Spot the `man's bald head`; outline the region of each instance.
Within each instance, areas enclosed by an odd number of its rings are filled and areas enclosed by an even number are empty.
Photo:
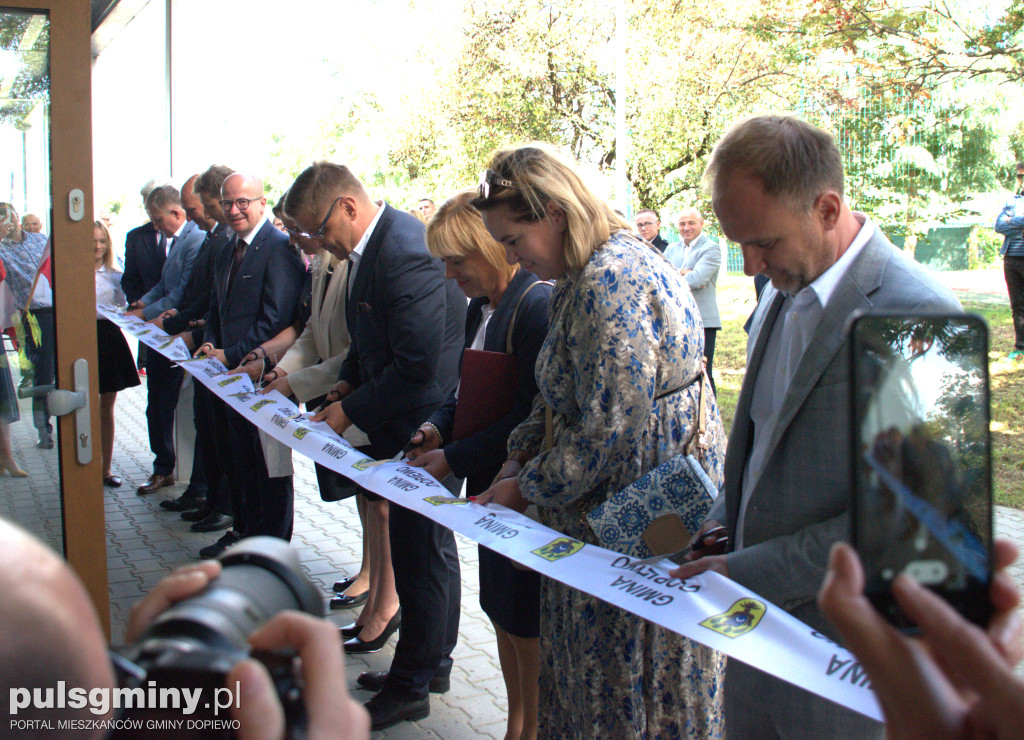
[[[114,677],[107,654],[104,636],[96,613],[83,585],[63,560],[29,533],[0,518],[0,628],[0,697],[10,697],[12,689],[56,689],[58,681],[64,681],[67,688],[109,688],[114,686]],[[18,710],[18,719],[98,719],[89,709],[39,709],[29,706]]]
[[[205,231],[209,231],[214,227],[214,222],[206,217],[203,204],[199,194],[195,190],[195,184],[199,176],[197,173],[186,180],[181,189],[181,199],[187,219],[193,222],[201,229]]]
[[[702,232],[704,224],[703,218],[697,208],[689,207],[682,210],[678,215],[676,219],[676,224],[678,232],[686,244],[690,244],[700,236]]]

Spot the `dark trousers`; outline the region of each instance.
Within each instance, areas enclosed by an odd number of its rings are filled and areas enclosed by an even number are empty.
[[[243,537],[262,535],[274,536],[289,541],[292,533],[294,492],[292,476],[270,478],[257,428],[235,411],[218,399],[214,399],[217,405],[214,415],[218,459],[230,484],[230,506],[236,533]]]
[[[427,698],[429,681],[433,676],[448,676],[452,668],[451,654],[457,642],[461,604],[461,575],[455,540],[452,531],[406,508],[392,503],[389,514],[389,529],[396,588],[402,612],[402,621],[394,656],[384,690],[396,692],[409,699]]]
[[[1004,261],[1004,275],[1009,297],[1015,334],[1015,349],[1024,351],[1024,257],[1014,256],[1005,256]]]
[[[704,354],[707,360],[706,367],[706,373],[713,392],[717,395],[717,391],[713,375],[713,361],[718,328],[704,328],[705,345]]]
[[[55,342],[53,307],[43,307],[30,310],[31,315],[35,318],[39,328],[38,342],[33,335],[27,316],[22,319],[25,336],[25,354],[33,366],[33,386],[44,386],[54,384],[55,363]],[[32,403],[34,424],[42,440],[44,435],[48,436],[53,430],[46,402],[46,396],[34,396]]]
[[[207,409],[210,395],[206,388],[197,380],[193,379],[193,415],[195,431],[192,471],[187,491],[193,496],[211,498],[211,489],[218,487],[219,475],[219,467],[216,471],[212,487],[210,483],[210,466],[217,466],[216,453],[213,447],[213,432]]]
[[[158,352],[151,352],[147,362],[147,407],[146,411],[150,448],[155,456],[153,467],[154,474],[169,475],[174,471],[176,460],[174,441],[174,418],[184,371]]]
[[[197,450],[201,445],[203,463],[207,488],[207,506],[218,513],[232,515],[230,491],[233,486],[227,475],[227,466],[223,460],[230,460],[230,447],[221,430],[226,429],[226,421],[222,418],[227,410],[222,401],[203,385],[197,382],[194,406],[197,415],[196,430]]]

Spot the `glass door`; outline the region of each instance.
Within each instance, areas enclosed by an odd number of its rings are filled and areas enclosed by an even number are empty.
[[[99,460],[92,241],[90,70],[90,5],[88,0],[0,0],[0,310],[3,350],[0,354],[0,515],[18,523],[65,556],[86,583],[101,615],[108,615],[101,468]],[[85,402],[89,410],[55,415]],[[57,398],[54,391],[84,391]]]

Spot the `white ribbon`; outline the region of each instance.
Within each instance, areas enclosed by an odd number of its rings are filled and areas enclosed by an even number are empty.
[[[189,360],[189,351],[181,339],[173,339],[152,325],[102,305],[98,312],[173,361],[255,425],[289,447],[399,505],[409,508],[531,569],[605,601],[873,719],[883,719],[865,671],[848,651],[742,586],[712,571],[684,581],[667,575],[673,562],[645,563],[566,536],[500,505],[484,506],[453,496],[424,470],[401,462],[375,461],[354,449],[323,422],[315,423],[277,390],[260,396],[246,374],[226,375],[227,369],[213,358]]]

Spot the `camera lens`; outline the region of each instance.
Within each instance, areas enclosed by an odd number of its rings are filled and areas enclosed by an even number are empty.
[[[136,660],[140,657],[192,652],[221,655],[229,667],[248,654],[247,636],[282,610],[300,610],[319,617],[323,606],[319,592],[301,570],[296,552],[283,540],[271,537],[253,537],[244,539],[219,557],[223,567],[221,575],[199,594],[176,604],[160,615],[146,631],[130,652]]]

